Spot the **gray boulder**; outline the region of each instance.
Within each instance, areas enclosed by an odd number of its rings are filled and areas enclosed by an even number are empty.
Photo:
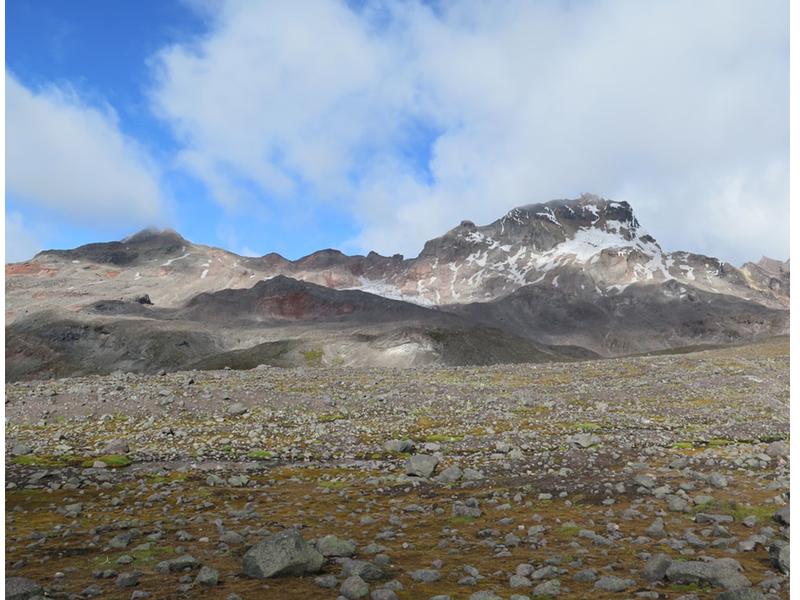
[[[790,566],[790,547],[788,543],[781,541],[774,541],[769,548],[769,554],[772,564],[784,574],[788,574]]]
[[[210,587],[216,586],[219,581],[219,574],[217,570],[207,566],[203,566],[200,570],[195,580],[195,583],[205,586]]]
[[[43,591],[41,586],[33,580],[22,577],[7,577],[5,583],[5,596],[6,600],[27,600],[41,595]]]
[[[243,571],[245,575],[258,579],[320,572],[325,558],[315,549],[305,542],[299,532],[295,529],[288,529],[256,544],[248,550],[243,559]]]
[[[431,476],[434,472],[436,467],[439,463],[439,459],[435,456],[422,454],[412,455],[406,462],[405,469],[407,475],[411,476],[427,478]]]
[[[776,512],[773,516],[773,520],[781,525],[790,526],[790,505],[787,504]]]
[[[327,535],[317,540],[316,545],[318,551],[325,557],[350,557],[355,553],[356,547],[354,543],[348,540],[343,540],[334,535]]]
[[[414,451],[415,447],[415,443],[409,439],[403,440],[389,440],[384,444],[384,448],[387,452],[404,453],[410,453]]]
[[[598,444],[601,442],[601,438],[595,434],[587,433],[574,434],[567,439],[569,443],[581,448],[588,448]]]
[[[716,600],[765,600],[764,594],[755,588],[739,588],[741,589],[727,591],[722,593],[717,596]]]
[[[681,584],[691,584],[695,583],[706,584],[717,587],[724,587],[727,591],[750,586],[750,581],[727,561],[723,559],[709,562],[692,561],[674,562],[667,568],[666,576],[669,581]]]
[[[603,576],[596,581],[594,585],[595,589],[607,592],[621,592],[635,585],[635,581],[631,579],[624,579],[614,576]]]
[[[357,600],[366,597],[369,593],[369,586],[359,575],[354,575],[347,578],[341,585],[340,590],[341,595],[350,600]]]
[[[643,570],[643,574],[646,580],[651,582],[655,582],[663,580],[669,567],[672,563],[672,559],[666,554],[661,553],[655,555],[648,561]]]

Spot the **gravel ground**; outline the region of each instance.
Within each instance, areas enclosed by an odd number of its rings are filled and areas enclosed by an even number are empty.
[[[141,598],[410,599],[637,598],[788,598],[789,382],[788,339],[689,354],[568,363],[467,368],[377,369],[274,369],[186,372],[149,376],[125,374],[6,385],[6,596],[10,598]]]

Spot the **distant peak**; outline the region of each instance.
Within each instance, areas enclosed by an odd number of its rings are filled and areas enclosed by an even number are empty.
[[[159,239],[163,239],[171,241],[179,240],[185,242],[185,240],[178,232],[171,228],[165,228],[161,229],[154,227],[148,227],[132,235],[127,237],[122,240],[123,243],[140,243],[153,241]]]

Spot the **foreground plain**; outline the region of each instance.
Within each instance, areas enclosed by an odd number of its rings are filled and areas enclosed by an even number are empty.
[[[778,597],[788,599],[789,383],[788,339],[780,338],[765,343],[693,353],[582,362],[466,368],[374,369],[276,369],[193,371],[150,376],[126,374],[10,384],[6,385],[6,576],[28,578],[54,598],[272,598],[289,599],[357,597],[384,599],[559,597],[572,598],[718,598]],[[243,557],[250,547],[292,526],[326,558],[319,572],[258,580],[243,573]]]

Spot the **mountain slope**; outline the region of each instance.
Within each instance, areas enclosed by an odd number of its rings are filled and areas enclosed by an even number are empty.
[[[336,250],[322,250],[292,262],[274,253],[253,259],[188,241],[173,231],[146,230],[124,240],[42,252],[28,262],[6,265],[6,353],[9,378],[70,375],[119,369],[146,371],[216,366],[249,367],[262,363],[284,366],[308,365],[397,366],[562,360],[590,356],[610,356],[708,344],[740,343],[788,332],[789,264],[767,259],[738,268],[714,258],[686,252],[667,253],[640,225],[629,205],[585,194],[581,198],[520,206],[489,225],[477,226],[469,221],[426,243],[418,257],[348,256]]]
[[[656,283],[673,280],[705,291],[735,296],[775,308],[788,308],[789,264],[773,262],[749,263],[740,269],[714,258],[686,252],[667,253],[643,230],[628,204],[585,195],[580,198],[518,207],[489,225],[479,227],[468,221],[426,244],[418,257],[348,256],[334,250],[323,250],[292,262],[274,253],[260,258],[241,257],[227,251],[191,243],[172,231],[144,231],[118,243],[92,244],[71,250],[44,251],[28,262],[6,265],[7,320],[12,321],[34,311],[52,308],[76,310],[98,300],[126,298],[146,293],[157,306],[180,307],[199,293],[249,287],[266,278],[282,275],[336,289],[357,289],[426,306],[491,301],[507,295],[525,285],[564,286],[563,272],[578,267],[589,277],[585,282],[603,295],[614,295],[633,283]]]

